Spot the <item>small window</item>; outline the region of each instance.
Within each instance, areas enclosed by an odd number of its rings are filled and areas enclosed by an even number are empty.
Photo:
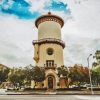
[[[50,55],[54,54],[53,53],[53,49],[52,48],[48,48],[47,50],[47,54]]]

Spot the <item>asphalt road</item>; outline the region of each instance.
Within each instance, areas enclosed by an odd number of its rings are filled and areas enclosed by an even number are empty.
[[[95,96],[89,95],[0,95],[0,100],[100,100],[100,95],[93,95]]]

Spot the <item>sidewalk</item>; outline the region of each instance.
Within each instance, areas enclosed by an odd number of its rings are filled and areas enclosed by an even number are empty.
[[[91,91],[60,91],[48,92],[50,91],[42,92],[33,91],[29,92],[31,91],[28,91],[24,92],[6,92],[7,95],[91,95]],[[94,91],[94,94],[92,95],[100,95],[100,91]]]

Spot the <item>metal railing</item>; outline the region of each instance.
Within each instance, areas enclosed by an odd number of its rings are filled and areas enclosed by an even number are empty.
[[[44,68],[47,69],[55,69],[57,66],[57,64],[51,65],[53,66],[48,66],[45,64],[44,63]]]

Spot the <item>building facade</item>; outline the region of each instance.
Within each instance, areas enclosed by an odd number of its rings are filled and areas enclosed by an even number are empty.
[[[60,17],[56,15],[51,14],[51,12],[48,12],[48,14],[41,16],[40,17],[36,19],[35,24],[38,30],[38,38],[37,40],[33,40],[34,52],[34,59],[36,63],[36,66],[40,67],[44,67],[45,69],[46,78],[43,83],[45,85],[42,87],[50,89],[57,89],[59,85],[57,84],[59,84],[59,80],[60,80],[57,74],[57,68],[63,66],[64,66],[63,54],[63,50],[65,47],[65,45],[63,41],[62,42],[61,33],[61,28],[63,27],[64,23],[63,19]]]

